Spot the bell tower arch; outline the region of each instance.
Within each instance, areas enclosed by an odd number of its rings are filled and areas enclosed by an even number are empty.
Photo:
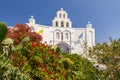
[[[55,27],[69,28],[72,28],[72,23],[68,17],[68,16],[67,12],[62,9],[64,8],[61,8],[61,9],[57,11],[56,16],[53,20],[52,22],[52,26]]]

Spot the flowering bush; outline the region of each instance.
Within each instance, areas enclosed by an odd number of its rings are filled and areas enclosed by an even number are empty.
[[[59,79],[61,80],[65,79],[67,74],[66,75],[67,71],[64,67],[64,66],[61,61],[60,58],[61,60],[61,56],[60,54],[56,54],[54,50],[53,49],[52,50],[50,46],[37,42],[30,42],[26,44],[24,44],[24,48],[20,50],[14,51],[11,56],[10,59],[11,59],[11,63],[15,66],[20,68],[21,72],[25,73],[29,73],[29,74],[31,77],[32,78],[36,80],[37,78],[45,80],[47,79],[50,80],[50,79],[53,80]]]
[[[27,26],[29,25],[23,24],[16,24],[13,28],[9,28],[8,31],[6,38],[10,38],[14,39],[14,44],[19,44],[22,39],[26,37],[30,37],[31,41],[37,41],[38,42],[42,40],[42,36],[37,34],[36,32],[32,32],[31,28],[29,27]]]
[[[93,67],[92,63],[91,63],[86,59],[81,57],[81,56],[74,54],[58,54],[51,48],[52,47],[38,42],[29,42],[26,44],[24,44],[24,48],[21,49],[13,52],[10,58],[11,60],[11,65],[12,63],[15,67],[19,67],[20,71],[24,74],[26,74],[26,73],[30,75],[30,79],[31,78],[34,80],[86,80],[84,79],[96,80],[98,76],[97,75],[97,74],[99,71]]]

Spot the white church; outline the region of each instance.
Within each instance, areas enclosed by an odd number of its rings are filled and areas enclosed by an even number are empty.
[[[52,21],[52,26],[49,26],[38,24],[35,23],[35,20],[32,15],[31,18],[30,18],[28,23],[26,23],[28,26],[32,28],[32,30],[40,34],[43,38],[42,42],[46,44],[48,44],[54,47],[57,46],[59,46],[62,52],[66,52],[71,53],[69,54],[75,53],[79,54],[88,53],[88,49],[91,47],[95,46],[95,31],[93,27],[92,29],[92,25],[89,21],[85,28],[75,28],[72,26],[72,22],[71,21],[69,17],[68,19],[68,15],[66,11],[61,8],[61,9],[57,11],[56,15]]]

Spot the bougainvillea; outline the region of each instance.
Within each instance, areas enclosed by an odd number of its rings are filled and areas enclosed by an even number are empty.
[[[62,80],[65,79],[67,70],[65,69],[63,64],[62,63],[60,59],[61,59],[61,55],[60,54],[56,54],[53,48],[52,50],[51,48],[52,47],[38,42],[30,42],[26,44],[25,44],[23,49],[19,50],[13,52],[10,58],[11,59],[11,63],[15,66],[20,68],[21,72],[25,73],[29,73],[32,79],[33,78],[35,80],[38,78],[40,79],[47,80],[45,79],[50,80],[54,80],[58,79]]]
[[[37,32],[32,32],[31,28],[26,24],[16,24],[13,28],[9,28],[8,31],[6,38],[10,38],[14,39],[14,44],[19,44],[22,39],[26,37],[30,37],[31,39],[31,41],[37,41],[38,42],[42,40],[42,36],[36,33]]]

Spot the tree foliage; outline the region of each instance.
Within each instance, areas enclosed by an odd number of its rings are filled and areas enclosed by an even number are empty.
[[[97,59],[97,60],[99,64],[103,64],[106,65],[107,69],[105,69],[106,74],[105,75],[106,80],[108,79],[112,80],[116,80],[120,79],[120,75],[119,77],[120,73],[120,39],[116,40],[111,40],[109,44],[104,42],[105,43],[99,44],[97,44],[94,48],[90,50],[90,56]]]
[[[69,69],[68,70],[69,72],[67,77],[68,79],[66,80],[96,80],[100,79],[99,76],[101,75],[98,75],[102,72],[101,71],[97,71],[99,70],[92,66],[94,65],[87,59],[79,55],[75,54],[65,54],[64,52],[63,57],[64,58],[66,59],[67,58],[66,62],[67,60],[70,65]]]

